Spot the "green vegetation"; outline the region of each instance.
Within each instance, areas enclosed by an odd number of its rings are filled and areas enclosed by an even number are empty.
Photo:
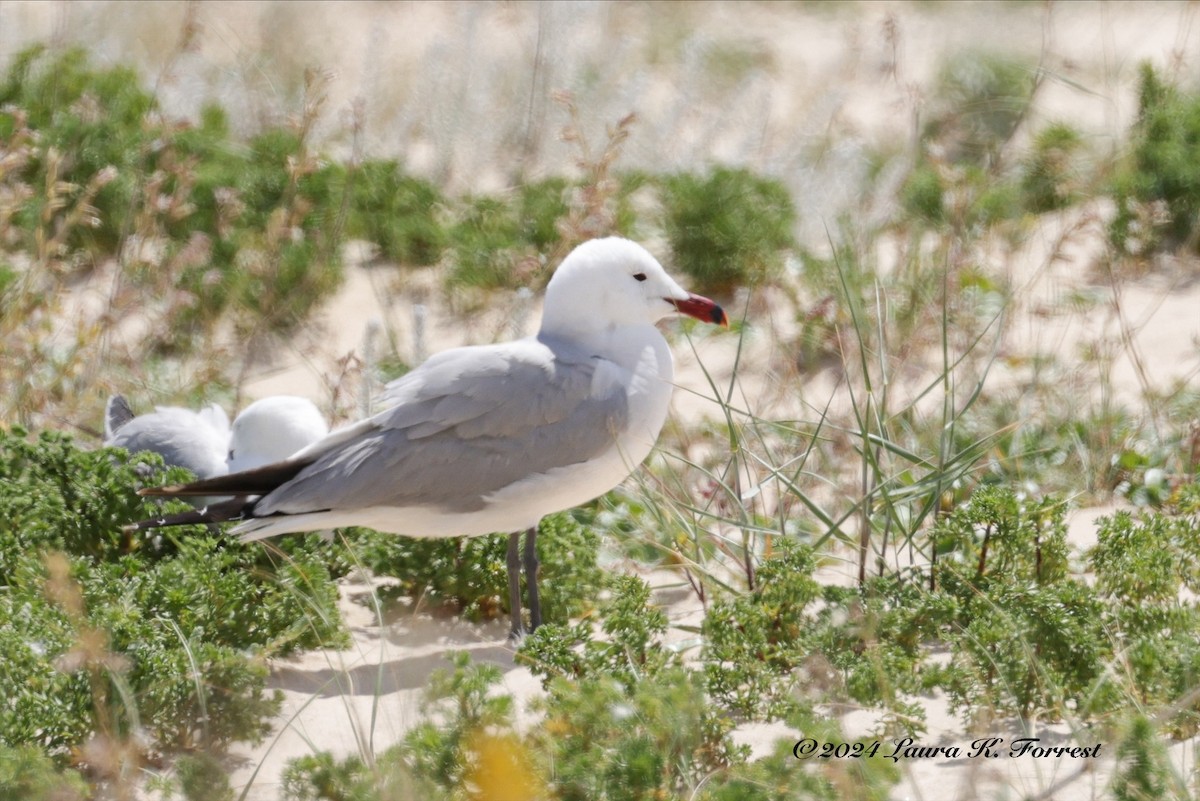
[[[40,45],[18,54],[0,86],[0,106],[8,109],[0,115],[0,137],[11,138],[25,128],[38,132],[33,159],[13,177],[37,188],[63,182],[72,194],[91,185],[102,173],[107,176],[102,186],[96,186],[89,203],[95,208],[86,225],[71,229],[67,244],[85,251],[111,255],[131,226],[130,212],[140,191],[139,178],[153,170],[154,158],[149,145],[155,131],[143,131],[143,122],[155,108],[154,98],[142,88],[138,75],[128,67],[119,66],[101,70],[91,68],[85,51],[74,49],[52,55]],[[19,228],[30,233],[38,229],[36,222],[60,211],[49,197],[31,199],[17,213]],[[35,242],[26,242],[26,250],[38,252]]]
[[[88,743],[108,743],[93,756],[79,757],[93,775],[130,770],[148,758],[188,752],[219,753],[236,741],[259,741],[269,730],[268,719],[279,711],[279,697],[265,688],[267,656],[347,641],[335,607],[337,593],[320,553],[293,542],[289,553],[242,546],[197,526],[138,541],[121,532],[121,524],[155,514],[156,508],[131,492],[140,483],[187,480],[187,473],[175,467],[164,472],[158,457],[144,454],[130,459],[120,450],[80,451],[69,438],[48,432],[32,443],[19,428],[0,436],[0,620],[0,691],[7,700],[0,712],[0,739],[11,749],[37,747],[62,765]],[[27,771],[38,772],[38,763],[23,752]]]
[[[663,180],[664,227],[678,268],[690,276],[698,291],[728,297],[738,286],[755,286],[779,276],[784,251],[795,246],[792,230],[796,217],[795,206],[785,187],[777,181],[763,178],[745,170],[716,167],[704,175],[685,173],[668,176]]]
[[[1127,734],[1120,731],[1130,699],[1151,714],[1169,712],[1168,730],[1185,737],[1198,730],[1196,601],[1181,601],[1180,588],[1200,583],[1200,521],[1190,515],[1120,513],[1100,522],[1100,544],[1087,556],[1094,586],[1073,575],[1065,537],[1064,504],[1054,498],[1021,499],[1008,489],[984,486],[932,530],[933,568],[874,579],[859,588],[822,587],[813,577],[818,565],[813,549],[781,540],[779,551],[760,563],[752,592],[720,594],[705,615],[699,659],[684,661],[684,650],[669,645],[667,617],[652,603],[648,586],[636,577],[613,578],[610,597],[589,620],[544,626],[522,644],[519,657],[544,683],[538,722],[522,734],[515,729],[512,696],[493,692],[501,674],[495,667],[456,656],[454,670],[431,681],[425,721],[371,769],[356,757],[339,764],[322,754],[296,761],[289,772],[290,799],[384,798],[397,781],[432,798],[456,798],[470,787],[522,787],[529,795],[552,798],[837,798],[848,780],[862,798],[884,798],[899,774],[887,760],[856,760],[842,779],[791,758],[791,743],[781,743],[776,755],[754,760],[729,738],[736,722],[784,720],[808,737],[852,744],[817,705],[848,702],[880,713],[876,737],[913,736],[925,731],[919,696],[939,688],[968,720],[1060,720],[1114,734],[1123,767],[1114,781],[1114,793],[1134,793],[1137,786],[1168,781],[1169,773],[1148,717],[1138,717]],[[792,795],[757,795],[755,779],[785,767]],[[946,663],[931,657],[942,650],[952,655]],[[1149,750],[1148,764],[1132,755]]]
[[[1030,64],[992,54],[965,53],[945,64],[935,87],[931,113],[921,132],[919,157],[901,191],[901,203],[907,217],[933,225],[990,226],[1064,208],[1081,199],[1087,179],[1083,163],[1086,152],[1083,136],[1067,122],[1053,122],[1034,132],[1028,150],[1017,153],[1012,141],[1026,119],[1043,76]]]
[[[288,331],[303,321],[319,299],[340,282],[337,213],[342,200],[331,192],[330,167],[320,165],[309,151],[307,141],[316,108],[293,129],[266,131],[244,145],[231,138],[223,109],[209,106],[196,127],[163,121],[155,101],[128,67],[92,68],[83,50],[50,51],[37,47],[18,55],[0,87],[0,137],[25,145],[22,157],[0,177],[17,188],[20,202],[8,222],[23,235],[20,248],[44,260],[60,256],[77,267],[96,267],[103,259],[122,258],[134,279],[188,294],[189,300],[172,318],[165,347],[187,347],[193,337],[204,334],[228,308],[249,310],[257,328]]]
[[[1035,137],[1031,151],[1024,160],[1021,190],[1025,206],[1033,212],[1040,213],[1066,208],[1080,199],[1083,179],[1079,158],[1084,146],[1084,142],[1079,132],[1068,124],[1059,122],[1049,125],[1038,132]]]
[[[1157,250],[1182,246],[1195,252],[1198,242],[1196,222],[1200,207],[1200,95],[1186,92],[1166,82],[1150,64],[1146,63],[1139,68],[1138,117],[1131,133],[1131,155],[1115,177],[1113,191],[1118,207],[1118,213],[1112,224],[1110,234],[1115,245],[1129,254],[1144,255]]]
[[[1038,76],[1032,65],[1009,57],[991,53],[964,52],[946,62],[942,67],[934,89],[937,108],[926,124],[922,139],[936,141],[945,149],[947,162],[963,165],[970,164],[985,168],[999,159],[1002,151],[1024,118],[1036,89]]]
[[[6,797],[26,799],[30,801],[75,801],[86,798],[88,793],[87,783],[77,771],[63,768],[48,757],[41,748],[34,746],[12,747],[0,744],[0,790]]]
[[[363,530],[349,536],[352,548],[361,560],[375,575],[400,579],[395,590],[414,599],[450,605],[469,618],[489,618],[509,613],[508,578],[506,563],[508,535],[500,534],[474,538],[416,539]],[[576,522],[569,514],[561,513],[541,519],[537,541],[543,616],[546,621],[564,623],[592,610],[601,588],[602,572],[598,566],[599,537],[595,529]]]
[[[933,224],[965,227],[991,225],[1020,216],[1022,205],[1020,181],[1005,167],[1005,151],[1025,117],[1037,87],[1037,73],[1024,62],[992,54],[963,53],[944,64],[933,91],[932,110],[920,134],[920,155],[900,195],[907,216]],[[1041,164],[1035,155],[1027,173],[1035,176]],[[1034,204],[1045,199],[1031,196],[1024,200],[1035,212]]]
[[[405,792],[431,799],[452,799],[475,793],[480,797],[536,797],[573,799],[697,798],[712,801],[723,799],[844,799],[845,781],[854,782],[855,798],[883,799],[899,774],[882,758],[825,771],[796,761],[789,746],[766,758],[750,761],[747,748],[735,746],[729,737],[731,724],[718,705],[706,704],[704,671],[685,666],[681,653],[663,642],[668,622],[649,600],[649,588],[636,577],[614,579],[612,598],[600,612],[604,635],[593,633],[588,625],[546,625],[522,645],[521,656],[544,682],[546,696],[539,702],[540,722],[523,735],[515,729],[513,697],[495,691],[501,673],[493,665],[472,663],[465,653],[453,657],[453,670],[438,672],[430,682],[424,707],[429,719],[412,730],[402,743],[379,755],[371,767],[357,756],[338,762],[325,753],[295,760],[285,775],[286,799],[331,801],[384,799]],[[842,734],[831,722],[809,717],[802,726],[813,735],[839,741]]]
[[[367,160],[342,180],[353,181],[346,232],[347,236],[365,239],[378,245],[383,258],[403,264],[418,266],[434,265],[441,259],[448,242],[448,234],[441,220],[442,209],[447,202],[432,184],[404,173],[398,162]]]

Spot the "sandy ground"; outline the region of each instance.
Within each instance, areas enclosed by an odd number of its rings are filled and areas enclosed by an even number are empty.
[[[420,719],[419,701],[431,671],[447,667],[446,653],[467,650],[475,660],[493,663],[503,670],[502,690],[518,699],[518,728],[535,721],[526,705],[541,689],[527,668],[516,666],[505,620],[476,625],[448,615],[399,604],[383,610],[376,606],[369,583],[351,579],[343,584],[340,607],[354,643],[346,651],[312,652],[275,663],[269,685],[282,691],[285,699],[278,732],[260,747],[235,751],[234,785],[240,789],[249,783],[248,801],[271,801],[279,795],[279,777],[288,760],[325,749],[339,756],[377,752],[395,742]],[[957,758],[899,759],[902,780],[889,795],[898,801],[1012,798],[1052,798],[1061,801],[1083,801],[1102,798],[1113,767],[1111,742],[1095,762],[1065,758]],[[941,693],[921,699],[927,715],[927,732],[915,740],[922,746],[959,746],[965,754],[977,736],[1003,737],[1007,744],[1020,737],[1039,737],[1042,745],[1092,744],[1085,733],[1072,738],[1070,724],[1039,725],[1026,733],[1011,722],[995,722],[983,733],[967,734]],[[697,625],[703,615],[694,594],[680,588],[678,575],[662,570],[645,573],[673,626]],[[750,745],[755,757],[767,756],[781,739],[794,743],[803,735],[782,724],[750,724],[735,731],[735,741]],[[1068,542],[1080,550],[1095,543],[1096,519],[1123,507],[1118,505],[1074,511],[1068,517]],[[870,735],[878,719],[874,712],[843,712],[842,725],[849,737]],[[1184,776],[1197,766],[1194,748],[1200,739],[1172,745],[1171,757]],[[850,583],[850,571],[825,566],[821,580],[830,583]],[[891,753],[894,741],[880,737],[882,752]],[[689,636],[675,631],[675,639]]]
[[[620,163],[657,172],[718,161],[744,164],[785,180],[802,210],[798,233],[807,244],[819,243],[838,212],[853,207],[869,149],[885,141],[908,147],[942,57],[963,50],[1000,50],[1034,57],[1052,75],[1039,93],[1034,122],[1069,118],[1099,152],[1113,152],[1132,118],[1134,68],[1144,58],[1180,74],[1193,74],[1200,32],[1194,3],[1016,3],[699,4],[205,3],[198,6],[204,33],[195,49],[176,53],[174,42],[186,9],[183,3],[36,3],[0,2],[0,63],[31,40],[83,41],[104,59],[134,59],[155,83],[167,112],[193,115],[205,100],[219,99],[245,127],[285,117],[296,108],[306,64],[332,69],[324,132],[335,151],[351,148],[339,129],[356,98],[364,110],[364,148],[374,154],[402,156],[408,168],[458,191],[500,189],[513,174],[556,174],[573,169],[574,150],[556,137],[565,119],[551,91],[572,89],[591,140],[632,109],[640,118]],[[524,704],[539,688],[526,669],[514,667],[505,622],[478,625],[401,607],[377,616],[366,585],[346,582],[341,605],[355,642],[344,653],[317,652],[274,664],[271,682],[287,699],[277,734],[260,748],[241,750],[234,783],[255,801],[277,798],[280,771],[288,759],[327,748],[340,755],[380,751],[417,722],[420,691],[449,650],[465,650],[504,669],[504,686]],[[1047,217],[1017,250],[980,254],[1017,289],[1002,355],[1013,366],[1050,353],[1081,371],[1097,369],[1081,354],[1097,348],[1113,354],[1109,380],[1119,397],[1135,400],[1149,387],[1165,388],[1200,374],[1200,285],[1177,270],[1114,286],[1093,280],[1103,207]],[[458,344],[504,339],[534,329],[538,306],[515,296],[498,296],[483,314],[464,323],[432,289],[437,276],[370,264],[351,250],[346,283],[301,344],[283,348],[250,376],[243,401],[286,391],[331,405],[327,377],[338,357],[362,353],[369,321],[376,320],[407,361]],[[1051,797],[1071,801],[1103,797],[1111,759],[1085,773],[1074,760],[959,760],[904,761],[895,799]],[[805,402],[819,409],[836,389],[827,375],[790,391],[794,407],[781,407],[776,385],[791,357],[786,344],[796,311],[768,297],[748,330],[740,382],[745,402],[758,414],[802,415]],[[677,343],[676,420],[691,421],[716,414],[699,361],[719,379],[728,379],[737,342],[730,334]],[[940,698],[930,698],[928,744],[966,744],[970,740]],[[752,726],[737,735],[762,755],[776,738],[795,736],[780,726]],[[1081,548],[1094,539],[1094,509],[1073,513],[1070,541]],[[660,592],[673,621],[697,620],[694,598]],[[742,71],[713,73],[714,55],[750,59]],[[1194,769],[1189,742],[1171,748],[1182,771]],[[856,713],[845,721],[851,733],[868,729],[871,716]],[[1079,225],[1086,231],[1061,247],[1062,233]],[[1016,367],[999,378],[1019,384],[1023,373]],[[418,336],[416,304],[424,306],[425,322]],[[1046,728],[1044,737],[1062,739],[1062,726]]]

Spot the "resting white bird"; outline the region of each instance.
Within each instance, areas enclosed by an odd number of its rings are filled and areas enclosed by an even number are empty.
[[[649,454],[666,419],[673,383],[673,362],[667,343],[654,324],[675,311],[715,324],[728,325],[724,311],[714,301],[684,291],[643,247],[626,239],[608,238],[584,242],[566,257],[547,285],[540,329],[536,335],[503,344],[455,348],[438,354],[387,387],[388,410],[333,433],[279,463],[206,481],[140,490],[143,495],[182,496],[224,494],[246,496],[202,510],[134,524],[135,529],[190,522],[241,521],[232,531],[247,540],[334,527],[359,526],[418,538],[509,532],[510,589],[515,634],[520,627],[518,535],[528,529],[525,552],[533,629],[540,623],[533,540],[539,518],[593,500],[621,483]]]
[[[307,446],[324,438],[329,432],[328,424],[316,405],[305,398],[289,395],[279,395],[264,398],[251,403],[234,419],[229,440],[227,462],[228,472],[235,473],[283,460]]]
[[[184,467],[200,478],[219,476],[227,473],[226,454],[230,437],[230,423],[224,410],[215,403],[197,411],[175,407],[157,407],[154,412],[135,416],[123,395],[113,395],[107,400],[105,416],[105,445],[124,448],[132,453],[147,451],[159,454],[166,465]]]

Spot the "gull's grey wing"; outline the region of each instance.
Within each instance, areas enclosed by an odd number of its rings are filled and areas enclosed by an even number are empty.
[[[107,444],[112,446],[124,448],[130,452],[151,451],[159,454],[166,465],[185,467],[200,478],[208,478],[225,472],[224,453],[227,448],[227,440],[222,441],[222,435],[194,413],[184,409],[162,408],[153,413],[136,417],[122,425]]]
[[[628,420],[627,396],[614,382],[593,382],[599,360],[578,350],[530,339],[498,346],[462,348],[444,352],[389,386],[386,396],[395,406],[292,458],[317,458],[294,478],[258,502],[255,516],[380,506],[426,506],[460,512],[483,508],[485,496],[523,478],[591,459],[610,448]]]

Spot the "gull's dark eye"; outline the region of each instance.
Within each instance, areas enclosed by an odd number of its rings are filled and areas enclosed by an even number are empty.
[[[634,279],[640,282],[644,282],[647,277],[645,273],[638,273],[633,275]]]

